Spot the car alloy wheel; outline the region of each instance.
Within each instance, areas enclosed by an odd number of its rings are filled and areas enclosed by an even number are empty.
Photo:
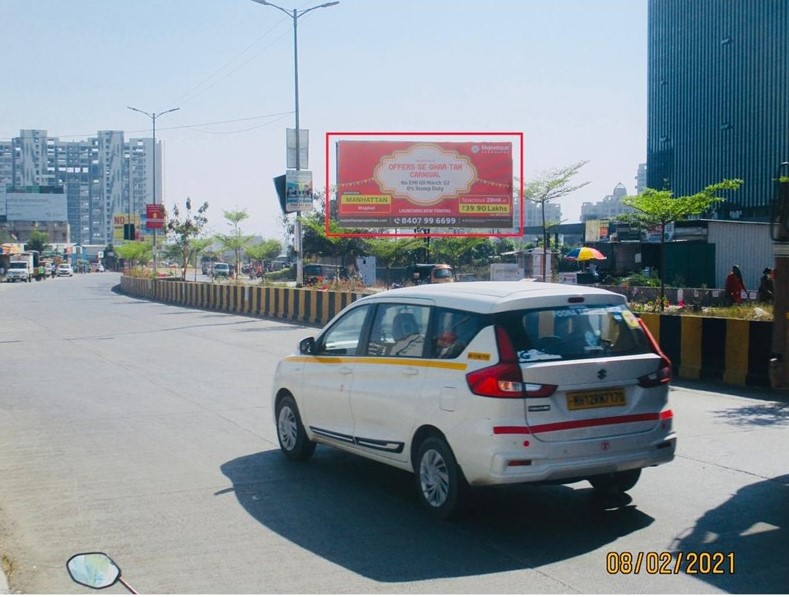
[[[426,502],[431,506],[435,508],[439,508],[446,502],[449,491],[449,475],[446,463],[437,451],[432,449],[425,452],[420,463],[420,481],[423,495]]]
[[[285,450],[290,451],[296,446],[298,424],[294,413],[288,406],[284,406],[280,411],[278,422],[278,431],[281,444]]]
[[[466,482],[446,441],[438,437],[428,437],[420,446],[416,460],[416,478],[420,499],[426,510],[438,518],[445,519],[456,517],[464,511],[466,487]]]
[[[292,396],[288,395],[280,400],[277,406],[277,431],[278,439],[281,449],[286,456],[293,460],[306,460],[310,458],[316,447],[314,442],[309,441],[304,430],[295,401]]]

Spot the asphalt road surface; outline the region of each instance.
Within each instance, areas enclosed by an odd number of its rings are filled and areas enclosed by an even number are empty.
[[[671,397],[679,439],[675,462],[646,471],[627,499],[614,503],[597,500],[587,483],[479,491],[471,517],[458,522],[437,522],[421,512],[409,474],[321,447],[307,464],[290,463],[279,454],[269,401],[270,380],[277,360],[316,329],[301,325],[158,304],[116,294],[117,273],[79,275],[36,283],[0,285],[0,558],[13,593],[91,593],[70,581],[63,566],[70,555],[80,551],[106,550],[120,564],[126,580],[142,593],[289,593],[753,593],[789,591],[789,396],[676,382]],[[108,593],[125,593],[117,584]]]

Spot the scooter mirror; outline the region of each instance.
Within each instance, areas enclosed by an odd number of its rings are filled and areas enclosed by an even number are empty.
[[[67,571],[74,582],[90,588],[101,589],[111,586],[117,582],[122,572],[117,565],[107,554],[100,552],[74,554],[67,562]]]

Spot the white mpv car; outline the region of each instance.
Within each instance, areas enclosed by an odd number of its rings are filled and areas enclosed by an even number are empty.
[[[273,407],[281,451],[294,461],[310,458],[318,442],[415,473],[416,484],[423,507],[443,519],[461,512],[469,486],[540,482],[575,482],[586,478],[597,490],[623,492],[635,486],[642,468],[672,461],[676,440],[667,399],[672,366],[643,324],[627,307],[624,296],[594,288],[523,281],[519,282],[476,282],[408,287],[364,297],[345,308],[315,337],[302,340],[298,353],[279,362],[273,384]]]

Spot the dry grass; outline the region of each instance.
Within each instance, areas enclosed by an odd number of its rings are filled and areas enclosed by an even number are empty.
[[[711,317],[757,321],[773,321],[773,305],[762,303],[749,302],[730,306],[703,306],[688,304],[673,305],[665,303],[662,312],[668,314],[703,317]],[[642,303],[630,302],[630,308],[636,312],[661,312],[659,300]]]
[[[6,577],[10,579],[15,570],[15,565],[14,561],[4,554],[0,555],[0,569],[5,573]]]

